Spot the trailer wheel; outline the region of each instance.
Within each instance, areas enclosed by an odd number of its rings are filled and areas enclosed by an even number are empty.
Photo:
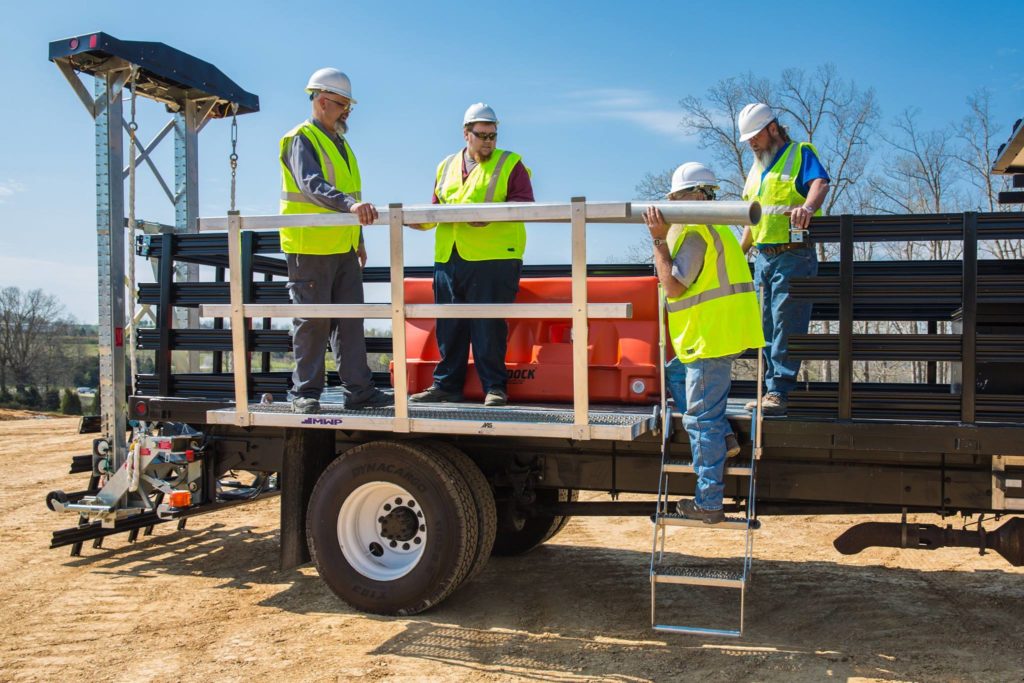
[[[572,516],[534,516],[512,521],[500,513],[498,533],[492,551],[494,555],[505,556],[512,556],[525,553],[552,538],[563,529],[570,520]],[[571,489],[540,489],[536,491],[538,504],[546,504],[558,502],[575,502],[578,498],[578,491]]]
[[[348,450],[323,471],[310,497],[307,518],[307,536],[310,553],[323,580],[334,593],[357,610],[388,615],[409,615],[422,612],[446,598],[461,582],[471,569],[478,543],[479,524],[473,495],[461,473],[445,459],[434,456],[428,449],[412,444],[389,441],[369,442]]]
[[[480,529],[479,538],[474,561],[464,581],[474,578],[481,572],[491,555],[496,536],[497,526],[497,514],[493,492],[488,481],[474,461],[458,448],[448,443],[440,441],[429,441],[424,444],[449,461],[465,477],[466,482],[473,494]]]

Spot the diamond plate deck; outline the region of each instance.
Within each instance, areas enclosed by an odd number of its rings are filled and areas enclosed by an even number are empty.
[[[742,587],[745,581],[742,572],[708,567],[697,567],[663,564],[654,566],[651,576],[653,581],[660,583],[712,586],[738,588]]]
[[[476,403],[409,404],[408,430],[395,419],[393,407],[346,410],[344,404],[321,401],[321,412],[314,414],[294,414],[289,403],[250,404],[249,424],[256,426],[345,429],[389,432],[400,431],[446,434],[470,434],[504,436],[533,436],[563,438],[573,438],[578,434],[572,407],[531,405],[485,408]],[[591,439],[630,441],[651,430],[655,424],[653,410],[638,406],[602,407],[588,412]],[[232,409],[208,411],[207,418],[213,424],[238,424],[238,414]]]

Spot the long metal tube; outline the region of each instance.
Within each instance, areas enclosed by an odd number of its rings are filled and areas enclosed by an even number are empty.
[[[695,201],[693,202],[676,202],[630,203],[631,213],[624,222],[643,223],[643,214],[651,206],[658,208],[669,223],[682,224],[701,224],[754,225],[760,221],[761,207],[758,202],[726,201]]]
[[[651,206],[657,207],[669,223],[711,223],[737,225],[754,225],[760,220],[761,210],[759,202],[695,202],[586,202],[586,223],[643,223],[643,213]],[[526,202],[454,205],[408,205],[403,207],[403,221],[410,226],[443,222],[512,221],[570,223],[572,206],[570,202],[527,203]],[[330,213],[326,214],[308,214],[249,216],[243,217],[243,230],[276,230],[282,227],[332,225],[358,225],[358,218],[351,214]],[[221,231],[227,229],[227,219],[223,217],[199,218],[200,231]],[[382,226],[390,224],[388,209],[381,209],[375,225]]]

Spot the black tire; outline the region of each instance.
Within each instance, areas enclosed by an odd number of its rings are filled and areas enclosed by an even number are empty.
[[[442,601],[460,584],[471,568],[478,543],[479,526],[474,498],[461,473],[445,459],[436,457],[427,449],[408,443],[389,441],[377,441],[360,445],[347,451],[328,466],[318,480],[309,500],[306,530],[310,553],[321,577],[336,595],[357,610],[379,614],[405,616],[419,613]],[[388,581],[361,573],[346,557],[338,531],[342,505],[353,493],[367,485],[381,483],[401,487],[415,497],[416,509],[424,521],[425,540],[417,563],[403,575]],[[362,562],[370,562],[371,551],[349,549],[350,553],[361,554]],[[366,506],[361,510],[372,513],[372,507]]]
[[[501,519],[499,514],[499,526],[492,553],[499,556],[513,556],[525,553],[549,540],[562,530],[571,519],[571,516],[533,516],[524,518],[521,529],[515,529],[510,521]],[[571,489],[537,489],[537,504],[551,504],[557,502],[575,502],[578,498],[578,491]]]
[[[463,451],[448,443],[440,441],[429,441],[424,443],[441,457],[446,458],[464,477],[469,488],[473,494],[479,526],[478,542],[473,562],[464,582],[475,578],[485,566],[492,552],[497,530],[497,514],[493,492],[489,483],[477,465]]]

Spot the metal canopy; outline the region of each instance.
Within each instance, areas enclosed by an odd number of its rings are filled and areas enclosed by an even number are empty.
[[[238,115],[259,111],[259,97],[244,90],[217,68],[211,64],[159,42],[123,41],[102,32],[96,32],[51,42],[49,46],[49,59],[59,65],[66,65],[79,72],[96,76],[124,68],[125,63],[136,65],[141,68],[137,78],[138,94],[165,103],[171,111],[178,111],[186,100],[218,99],[208,115],[212,118],[220,118],[231,115],[233,105],[238,104]]]

